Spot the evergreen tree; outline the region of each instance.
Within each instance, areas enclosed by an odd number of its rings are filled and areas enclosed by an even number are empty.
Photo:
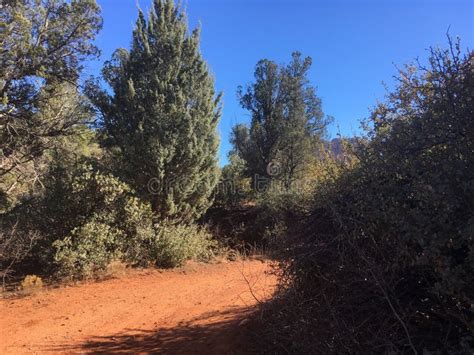
[[[39,181],[42,171],[42,160],[46,151],[62,145],[64,137],[75,135],[92,115],[78,89],[78,80],[82,70],[81,62],[97,55],[99,50],[91,43],[102,24],[98,6],[94,0],[74,0],[70,1],[58,0],[41,1],[29,0],[13,0],[2,3],[0,14],[0,186],[1,211],[12,200],[12,196],[28,190],[32,182]]]
[[[242,107],[251,112],[251,123],[249,128],[241,124],[234,127],[232,134],[232,142],[236,151],[246,162],[249,174],[253,177],[259,176],[282,181],[287,189],[291,188],[292,183],[301,171],[310,156],[314,154],[315,144],[324,133],[330,118],[324,116],[321,107],[321,101],[317,96],[307,77],[311,64],[311,58],[302,59],[300,52],[294,52],[292,56],[292,60],[287,66],[279,66],[272,61],[266,59],[258,62],[255,71],[255,82],[249,86],[245,92],[239,86],[238,93]]]
[[[155,0],[147,20],[140,10],[133,34],[131,51],[118,49],[103,70],[103,77],[112,88],[113,96],[92,87],[90,95],[102,114],[105,137],[103,143],[117,153],[121,174],[143,197],[151,202],[154,211],[160,218],[172,218],[189,221],[200,216],[210,205],[212,191],[218,180],[218,170],[216,157],[218,142],[216,128],[220,115],[220,95],[215,95],[213,79],[199,51],[199,28],[189,33],[185,15],[171,0]]]

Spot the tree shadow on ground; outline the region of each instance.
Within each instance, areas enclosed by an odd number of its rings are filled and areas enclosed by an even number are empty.
[[[152,330],[136,329],[125,329],[122,333],[105,336],[96,336],[81,344],[67,344],[48,350],[52,351],[75,352],[108,353],[155,353],[178,354],[246,354],[254,352],[251,347],[251,337],[246,326],[248,320],[253,310],[246,307],[236,307],[228,311],[222,312],[210,312],[185,322],[181,322],[178,326],[170,328],[157,328]]]

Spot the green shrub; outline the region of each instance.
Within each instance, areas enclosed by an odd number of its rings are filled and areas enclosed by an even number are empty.
[[[188,225],[165,223],[156,227],[155,232],[155,237],[150,252],[150,258],[157,266],[166,268],[179,266],[183,265],[185,261],[193,259],[204,261],[209,260],[213,255],[213,251],[217,245],[212,236],[205,228],[195,225]]]
[[[123,234],[120,230],[112,228],[108,225],[100,222],[91,221],[80,227],[73,230],[69,236],[62,240],[57,240],[53,245],[56,249],[55,261],[58,265],[60,275],[76,278],[90,278],[95,276],[98,271],[105,270],[110,262],[120,256],[122,246],[119,240],[123,238]]]
[[[78,278],[93,277],[97,271],[105,270],[110,262],[118,258],[130,264],[139,264],[144,265],[149,262],[142,252],[143,244],[153,236],[152,215],[149,205],[140,201],[128,186],[113,176],[95,169],[89,164],[84,164],[74,175],[71,180],[71,188],[68,196],[70,204],[65,206],[71,217],[70,225],[75,226],[63,237],[58,239],[52,244],[55,251],[54,259],[60,275]]]
[[[60,275],[75,278],[91,278],[106,270],[111,263],[117,260],[130,264],[139,264],[143,266],[153,264],[160,267],[169,268],[181,266],[187,261],[193,259],[203,261],[207,261],[213,257],[217,243],[212,238],[211,234],[204,228],[196,225],[188,225],[165,223],[156,226],[151,234],[139,234],[132,240],[126,241],[123,230],[111,228],[109,225],[94,221],[72,231],[71,235],[64,239],[56,241],[54,245],[57,250],[55,260],[59,268]]]
[[[146,266],[153,264],[160,267],[170,268],[180,266],[190,259],[207,261],[214,255],[214,251],[217,245],[212,236],[205,228],[195,225],[188,225],[168,223],[160,224],[151,229],[145,228],[138,223],[140,219],[134,222],[137,226],[135,234],[127,237],[127,229],[114,227],[95,219],[73,230],[69,236],[54,243],[56,249],[55,260],[58,267],[59,275],[78,279],[95,277],[107,270],[110,264],[118,260],[126,264]],[[126,223],[130,226],[131,220]]]

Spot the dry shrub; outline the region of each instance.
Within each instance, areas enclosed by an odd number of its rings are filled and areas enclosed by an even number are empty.
[[[113,278],[119,278],[125,276],[125,275],[127,271],[127,264],[119,260],[114,260],[107,265],[106,269],[103,274],[102,278],[108,279]]]
[[[30,294],[42,289],[43,285],[43,281],[42,281],[41,277],[40,277],[36,275],[27,275],[23,280],[21,283],[21,290],[23,293]]]
[[[18,222],[11,225],[3,225],[0,231],[0,274],[2,285],[2,289],[5,290],[8,281],[15,273],[15,269],[29,254],[39,238],[39,233],[32,231],[24,231],[18,228]]]
[[[401,72],[398,88],[372,113],[369,143],[357,151],[358,163],[318,187],[311,216],[291,243],[282,265],[283,275],[278,296],[263,328],[274,351],[301,353],[431,352],[438,351],[470,353],[474,347],[474,324],[472,310],[474,290],[474,119],[472,95],[474,85],[473,54],[460,55],[459,43],[451,44],[448,50],[432,49],[428,68],[410,66]]]

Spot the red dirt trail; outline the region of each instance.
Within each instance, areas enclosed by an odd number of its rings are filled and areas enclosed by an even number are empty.
[[[249,315],[256,310],[257,299],[262,301],[272,296],[277,277],[272,274],[268,261],[250,260],[212,264],[189,263],[185,268],[171,270],[134,270],[121,277],[100,282],[40,291],[33,295],[24,298],[0,300],[0,354],[42,353],[49,352],[75,353],[94,352],[201,354],[245,353],[249,351],[246,325]]]

